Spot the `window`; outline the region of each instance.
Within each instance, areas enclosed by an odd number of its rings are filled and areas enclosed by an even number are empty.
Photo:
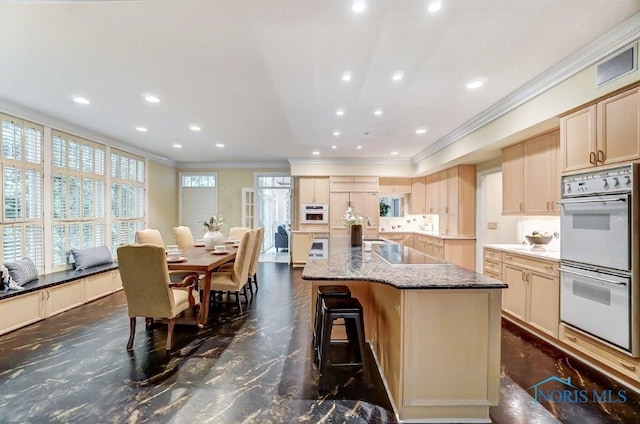
[[[186,175],[182,175],[182,188],[189,187],[208,187],[212,188],[216,187],[216,175],[188,175],[184,174]]]
[[[105,244],[106,229],[105,192],[106,179],[105,168],[106,146],[53,130],[52,137],[52,242],[52,262],[54,270],[67,267],[67,252],[72,248],[92,247]]]
[[[1,136],[2,198],[2,207],[1,228],[3,261],[8,262],[27,257],[31,258],[39,269],[43,270],[44,264],[43,249],[43,168],[43,127],[35,124],[6,115],[0,115],[2,130]]]
[[[145,162],[144,158],[117,150],[112,148],[111,157],[111,215],[113,219],[111,223],[112,249],[114,253],[119,245],[135,242],[135,231],[144,228],[145,206]]]

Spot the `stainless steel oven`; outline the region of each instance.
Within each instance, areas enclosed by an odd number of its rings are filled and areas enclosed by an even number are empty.
[[[560,313],[562,322],[596,337],[635,356],[640,356],[640,327],[639,318],[640,310],[638,255],[639,250],[638,189],[638,164],[628,164],[620,166],[563,176],[562,181],[561,222],[561,286]]]

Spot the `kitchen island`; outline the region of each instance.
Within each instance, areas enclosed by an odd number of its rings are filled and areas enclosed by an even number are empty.
[[[427,422],[490,422],[489,407],[498,404],[500,387],[501,290],[508,286],[497,280],[439,260],[410,248],[384,240],[372,241],[372,251],[365,251],[363,247],[351,247],[348,237],[330,237],[327,254],[323,257],[309,257],[301,278],[312,281],[311,318],[315,316],[315,294],[319,285],[340,283],[347,285],[363,305],[366,337],[371,346],[397,415],[401,420]]]

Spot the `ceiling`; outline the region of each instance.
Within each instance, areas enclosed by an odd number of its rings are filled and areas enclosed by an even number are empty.
[[[427,0],[367,0],[364,13],[352,12],[352,0],[254,0],[28,1],[0,2],[0,98],[48,117],[54,122],[84,129],[96,139],[96,134],[177,163],[282,163],[289,159],[345,160],[409,160],[539,75],[640,11],[638,0],[442,0],[442,9],[435,13],[426,12]],[[473,91],[465,85],[476,79],[486,83]],[[146,94],[156,95],[161,101],[153,105],[144,100]],[[74,96],[86,97],[91,103],[85,106],[72,101]],[[404,79],[395,82],[390,77],[400,69]],[[188,128],[193,123],[202,129],[196,133]],[[343,73],[350,72],[351,81],[342,81]],[[344,116],[335,115],[338,108],[344,109]]]

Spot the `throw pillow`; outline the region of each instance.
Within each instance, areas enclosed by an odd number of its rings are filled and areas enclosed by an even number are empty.
[[[74,258],[75,266],[76,270],[83,270],[95,266],[114,262],[109,248],[105,245],[96,247],[84,248],[79,249],[75,248],[71,249],[71,252]]]
[[[27,283],[38,279],[38,272],[37,268],[34,263],[30,258],[24,258],[20,260],[15,262],[5,263],[4,266],[9,270],[9,274],[11,278],[18,286],[22,286]]]

